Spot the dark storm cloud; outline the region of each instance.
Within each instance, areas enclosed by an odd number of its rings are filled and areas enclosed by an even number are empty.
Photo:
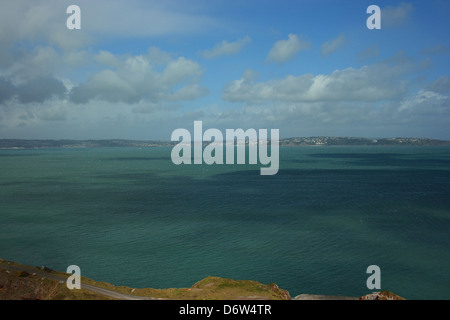
[[[30,80],[19,85],[14,85],[9,79],[0,78],[0,104],[14,97],[17,97],[18,101],[22,103],[27,103],[36,102],[41,103],[53,96],[57,96],[61,97],[67,90],[61,81],[51,76],[45,77],[38,77]]]
[[[50,77],[39,77],[31,80],[27,82],[22,85],[18,86],[17,90],[17,94],[20,102],[24,103],[37,102],[43,102],[53,96],[62,96],[66,91],[65,87],[61,81],[53,77],[49,76]]]
[[[10,99],[15,93],[16,89],[14,85],[8,80],[6,79],[0,78],[0,103],[2,103],[5,101]]]

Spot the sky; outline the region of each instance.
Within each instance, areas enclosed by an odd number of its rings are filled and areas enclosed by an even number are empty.
[[[172,132],[179,127],[192,131],[194,120],[203,121],[203,128],[234,129],[279,129],[280,138],[319,136],[336,136],[378,138],[389,137],[418,137],[450,140],[450,49],[448,17],[450,13],[450,0],[417,1],[313,0],[280,1],[266,0],[168,0],[162,1],[126,0],[69,0],[0,0],[0,139],[107,139],[170,140]],[[366,10],[371,4],[381,8],[381,29],[369,29],[366,23],[373,13]],[[71,4],[80,7],[80,29],[69,29],[66,24],[73,12],[65,12]]]

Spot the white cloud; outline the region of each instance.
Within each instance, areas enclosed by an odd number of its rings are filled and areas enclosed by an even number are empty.
[[[120,60],[120,59],[110,52],[102,50],[93,58],[99,63],[110,67],[116,68],[120,67],[122,64]]]
[[[0,37],[0,47],[4,48],[9,47],[14,43],[25,41],[31,44],[46,43],[50,46],[55,46],[65,51],[80,48],[88,44],[92,44],[92,38],[83,29],[74,32],[66,28],[66,20],[68,16],[66,13],[67,3],[63,1],[53,1],[35,0],[31,6],[29,1],[23,0],[17,0],[15,1],[3,1],[2,8],[0,11],[0,30],[2,30],[2,37]],[[0,59],[4,62],[12,61],[5,52]]]
[[[265,82],[255,83],[253,79],[246,76],[228,83],[223,90],[223,99],[230,101],[242,101],[246,102],[265,101],[306,102],[329,101],[378,101],[402,96],[406,90],[406,81],[402,79],[412,68],[410,63],[404,61],[394,66],[387,63],[381,63],[370,66],[364,66],[358,69],[350,68],[335,71],[329,74],[305,74],[297,76],[289,75],[284,78],[271,80]]]
[[[202,73],[199,63],[187,59],[183,57],[180,57],[177,59],[169,62],[164,70],[161,75],[161,80],[164,84],[169,85],[174,85],[181,82],[185,81],[187,78],[200,76]]]
[[[85,103],[91,99],[96,98],[111,102],[115,102],[122,101],[130,103],[137,102],[140,98],[134,87],[115,72],[111,70],[103,70],[91,76],[87,82],[79,86],[72,89],[72,100],[77,103]]]
[[[220,43],[214,46],[213,49],[204,51],[202,54],[203,58],[210,59],[225,55],[232,55],[237,53],[242,50],[242,48],[246,45],[251,42],[251,38],[247,36],[234,42],[228,42],[224,40]]]
[[[166,112],[170,112],[176,110],[180,108],[180,106],[176,104],[164,104],[162,105],[158,103],[146,102],[140,101],[137,105],[133,106],[132,111],[133,113],[142,114],[156,114],[161,111]]]
[[[161,50],[160,48],[156,47],[150,47],[148,50],[148,56],[150,63],[157,65],[170,63],[169,62],[173,59],[170,53]]]
[[[287,40],[281,40],[277,41],[271,49],[267,57],[267,61],[270,62],[282,63],[292,59],[296,54],[302,50],[309,49],[311,45],[306,41],[300,40],[297,35],[293,34],[289,34]]]
[[[403,99],[398,110],[401,112],[406,112],[415,116],[422,116],[431,115],[435,116],[446,113],[450,115],[450,97],[431,91],[424,90],[420,90],[416,93],[408,96]]]
[[[181,100],[194,100],[200,97],[207,95],[209,91],[206,87],[202,87],[197,83],[193,83],[195,84],[189,84],[183,87],[174,93],[168,95],[167,99],[170,100],[176,101]]]
[[[323,56],[326,56],[336,51],[344,45],[346,40],[346,39],[343,33],[336,38],[330,40],[322,44],[322,48],[321,53]]]
[[[110,102],[119,102],[136,103],[142,100],[157,102],[167,100],[192,100],[205,95],[208,93],[208,89],[199,85],[198,82],[202,74],[202,70],[197,62],[182,57],[172,60],[167,63],[162,71],[158,71],[154,68],[151,60],[156,50],[152,49],[153,54],[136,56],[118,57],[106,52],[102,52],[96,56],[97,60],[102,62],[107,65],[115,66],[115,68],[102,70],[90,76],[86,82],[72,88],[71,93],[71,100],[77,103],[85,103],[92,99],[98,99]],[[175,87],[179,88],[174,94]]]

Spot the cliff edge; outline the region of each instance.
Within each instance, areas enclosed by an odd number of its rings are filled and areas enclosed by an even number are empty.
[[[405,300],[389,291],[375,292],[362,297],[354,297],[319,295],[302,294],[292,298],[287,290],[281,289],[274,283],[264,284],[250,280],[236,280],[217,277],[208,277],[196,283],[189,288],[172,288],[164,289],[142,288],[132,288],[124,286],[117,286],[104,282],[97,282],[89,278],[81,277],[81,289],[67,289],[66,282],[69,274],[44,267],[34,267],[22,265],[15,262],[0,259],[0,300]]]

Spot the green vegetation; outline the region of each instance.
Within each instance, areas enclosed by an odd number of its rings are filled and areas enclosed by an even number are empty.
[[[142,288],[133,288],[122,286],[117,286],[104,282],[98,282],[81,276],[81,283],[125,294],[156,299],[197,300],[221,300],[244,299],[286,300],[290,299],[288,291],[280,289],[274,284],[265,285],[255,281],[225,279],[217,277],[208,277],[196,283],[190,288],[172,288],[164,289]],[[64,280],[68,277],[67,273],[52,270],[48,268],[24,266],[17,263],[0,259],[0,300],[108,300],[114,298],[85,289],[79,289],[69,290]]]
[[[121,286],[115,287],[111,285],[103,283],[95,283],[95,285],[100,285],[105,288],[115,290],[122,293],[130,294],[161,299],[188,300],[217,300],[250,299],[281,300],[290,300],[289,291],[280,289],[274,284],[265,285],[255,281],[247,280],[240,280],[226,279],[218,277],[208,277],[196,283],[191,288],[170,288],[164,289],[142,288],[132,288]]]

